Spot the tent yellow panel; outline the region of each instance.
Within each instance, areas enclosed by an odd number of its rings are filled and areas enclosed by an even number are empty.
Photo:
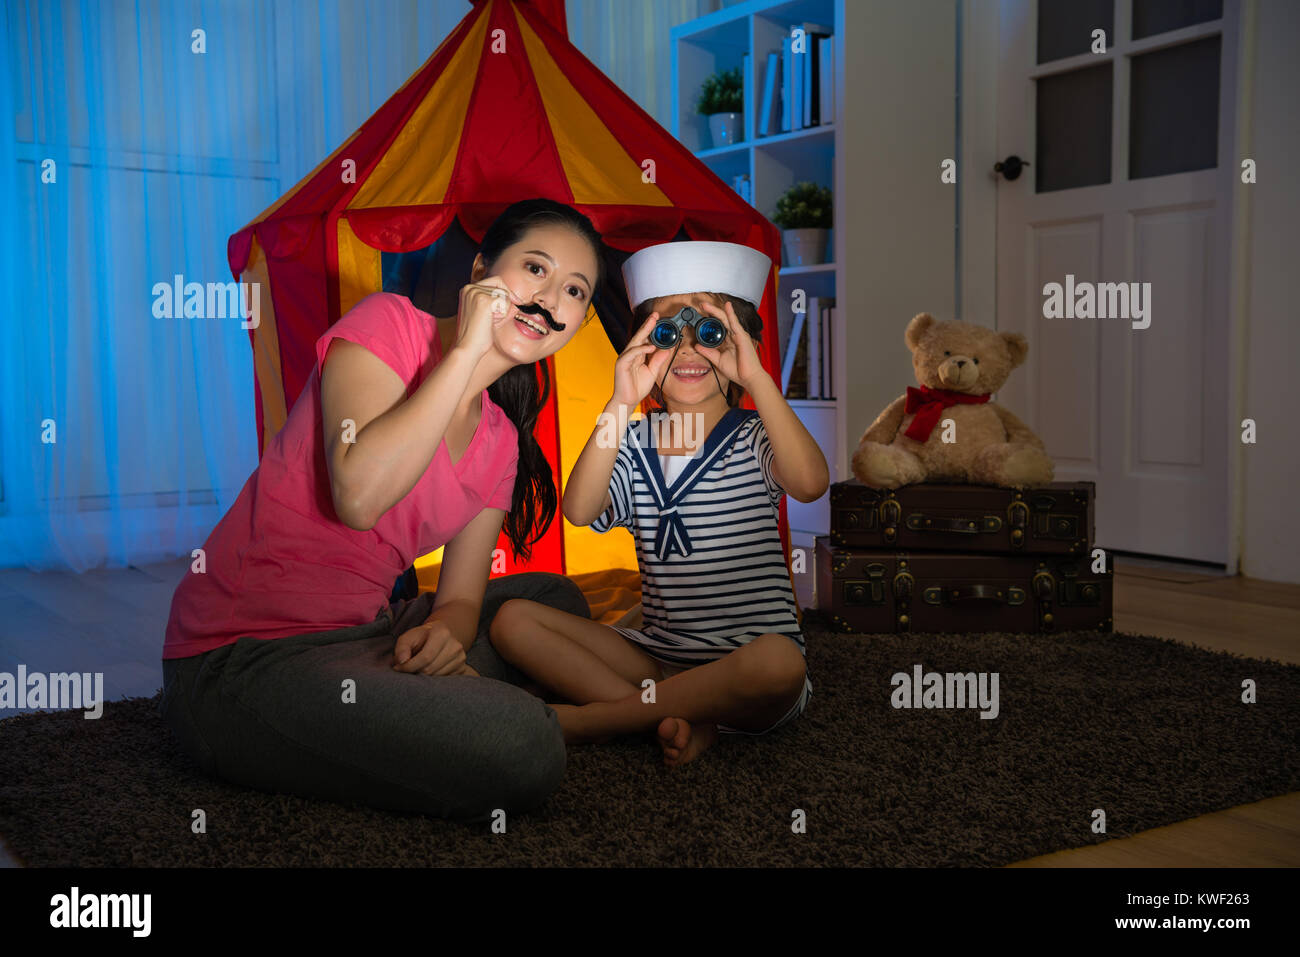
[[[352,231],[346,218],[341,217],[337,224],[340,315],[344,315],[363,298],[382,289],[382,268],[380,251],[366,245]]]
[[[259,385],[262,407],[263,431],[260,448],[264,450],[283,425],[287,418],[278,334],[267,261],[255,236],[251,243],[248,261],[239,281],[257,285],[249,288],[258,297],[259,323],[253,330],[253,355],[256,378]]]
[[[349,204],[348,209],[441,204],[448,188],[456,159],[487,29],[488,16],[481,16],[433,86],[426,94],[412,115]]]
[[[612,393],[613,369],[617,356],[593,307],[589,307],[587,321],[566,346],[554,354],[561,477],[565,483]],[[631,536],[621,529],[599,534],[587,527],[574,526],[558,513],[556,520],[563,523],[566,574],[572,575],[615,568],[637,569],[637,561]]]
[[[436,590],[444,551],[444,547],[440,547],[429,554],[417,558],[413,564],[415,568],[420,591]]]
[[[642,182],[642,169],[561,71],[541,40],[522,18],[517,8],[512,8],[522,34],[529,60],[547,114],[550,127],[575,203],[617,205],[632,203],[650,206],[672,206],[672,202],[655,184]]]

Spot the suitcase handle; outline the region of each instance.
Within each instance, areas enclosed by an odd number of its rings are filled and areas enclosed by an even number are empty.
[[[946,518],[928,517],[921,513],[913,513],[907,516],[906,524],[909,529],[919,531],[951,532],[969,534],[998,532],[1002,526],[1001,517],[994,515],[986,515],[975,518],[956,517]]]
[[[927,603],[939,605],[972,602],[1011,605],[1019,605],[1024,603],[1026,593],[1023,588],[993,584],[976,583],[948,586],[937,586],[926,588],[923,593],[923,598]]]

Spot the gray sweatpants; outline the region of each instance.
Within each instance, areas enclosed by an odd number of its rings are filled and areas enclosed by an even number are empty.
[[[517,686],[524,676],[500,658],[488,640],[488,627],[504,600],[524,597],[588,618],[591,612],[581,591],[566,577],[548,573],[522,573],[488,580],[476,641],[467,654],[467,663],[482,675],[439,677],[395,672],[391,665],[396,636],[424,622],[432,609],[433,592],[392,604],[370,624],[269,640],[244,638],[194,657],[163,661],[164,689],[159,711],[185,750],[208,775],[251,788],[454,819],[482,820],[499,808],[509,813],[537,806],[560,784],[565,768],[565,744],[554,710]],[[345,702],[345,681],[355,681],[355,703]]]

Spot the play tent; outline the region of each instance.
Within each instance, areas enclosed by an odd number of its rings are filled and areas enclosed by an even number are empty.
[[[554,389],[535,430],[560,490],[611,391],[613,360],[626,344],[630,315],[619,266],[628,255],[649,244],[683,238],[744,243],[780,262],[778,231],[639,107],[568,41],[563,0],[472,0],[474,7],[417,72],[339,148],[277,202],[228,240],[228,261],[237,280],[261,283],[261,323],[252,331],[259,453],[280,427],[315,366],[314,341],[361,298],[392,285],[401,254],[419,256],[458,234],[462,239],[458,270],[441,283],[454,311],[455,293],[468,279],[473,248],[495,216],[514,201],[541,196],[571,204],[589,217],[605,239],[606,290],[591,305],[597,316],[559,353],[547,360]],[[573,574],[610,568],[637,568],[631,537],[573,527],[558,514],[527,563],[515,564],[503,534],[508,572],[541,570]],[[759,353],[768,371],[778,370],[774,267],[759,310],[766,333]],[[782,503],[782,538],[787,536]]]

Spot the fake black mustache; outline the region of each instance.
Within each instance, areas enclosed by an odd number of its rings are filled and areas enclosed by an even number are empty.
[[[551,329],[557,332],[562,331],[566,328],[566,324],[555,321],[547,309],[539,304],[535,303],[526,303],[518,306],[517,309],[522,312],[532,315],[541,315]]]

